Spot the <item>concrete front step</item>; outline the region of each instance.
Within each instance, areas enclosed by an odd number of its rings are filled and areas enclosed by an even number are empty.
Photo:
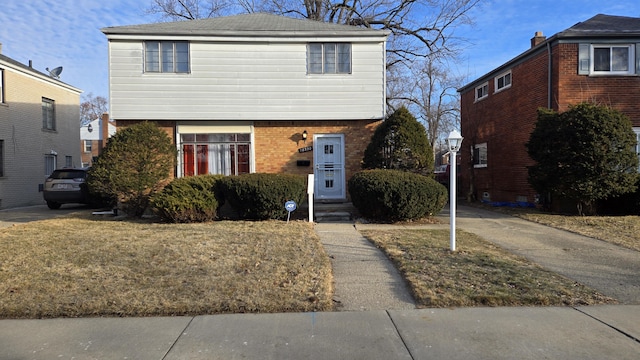
[[[351,222],[359,216],[356,208],[349,202],[335,202],[337,203],[320,202],[316,201],[314,204],[314,221],[319,223],[344,222]],[[303,211],[308,212],[308,204]]]

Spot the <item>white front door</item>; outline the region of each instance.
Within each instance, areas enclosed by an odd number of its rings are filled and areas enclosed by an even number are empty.
[[[320,134],[314,136],[314,161],[315,199],[345,199],[345,193],[344,149],[344,134]]]

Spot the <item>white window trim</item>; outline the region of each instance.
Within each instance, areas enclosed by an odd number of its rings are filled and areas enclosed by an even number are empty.
[[[484,149],[484,153],[486,154],[484,163],[479,163],[477,164],[475,163],[476,159],[473,159],[474,167],[475,168],[485,168],[489,165],[488,164],[487,143],[480,143],[482,144],[477,144],[471,147],[471,151],[472,157],[473,157],[475,148],[476,149]],[[477,162],[480,162],[479,158]]]
[[[486,82],[482,84],[476,87],[475,87],[474,91],[475,101],[478,101],[487,98],[489,94],[488,83],[489,82]],[[483,96],[479,97],[478,96],[478,90],[484,87],[485,87],[486,87],[486,91],[485,91]]]
[[[635,151],[639,159],[638,172],[640,172],[640,127],[633,127],[633,130],[636,136],[636,140]]]
[[[312,42],[307,44],[307,75],[348,75],[352,74],[353,70],[353,44],[349,42]],[[339,45],[345,45],[349,45],[349,67],[348,71],[340,71],[339,65],[339,54],[338,49]],[[321,49],[321,71],[311,71],[311,45],[320,45]],[[327,71],[326,67],[326,58],[327,54],[326,52],[328,44],[335,45],[334,59],[334,63],[335,71]]]
[[[635,66],[635,61],[636,57],[635,52],[635,44],[630,44],[627,43],[623,44],[591,44],[589,50],[590,63],[589,66],[589,75],[621,75],[626,76],[635,75],[636,71]],[[602,48],[604,47],[608,48],[617,47],[625,47],[629,50],[628,59],[628,71],[595,71],[594,69],[595,65],[594,48]]]
[[[84,152],[87,153],[91,153],[92,151],[92,140],[84,140]]]
[[[500,74],[494,78],[494,93],[498,93],[499,92],[507,89],[511,87],[513,79],[511,70],[505,72]],[[509,84],[501,87],[498,86],[499,79],[504,79],[508,74],[509,76]]]

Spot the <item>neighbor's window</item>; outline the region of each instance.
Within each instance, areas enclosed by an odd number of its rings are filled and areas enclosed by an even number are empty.
[[[475,88],[475,99],[476,101],[484,98],[488,96],[488,82],[485,83]]]
[[[511,85],[511,71],[506,72],[500,75],[495,78],[495,85],[494,83],[495,92],[497,92],[510,87]]]
[[[487,146],[486,142],[481,144],[475,145],[472,149],[473,164],[475,168],[483,167],[487,167]]]
[[[92,140],[84,140],[84,152],[86,152],[90,153],[92,150]]]
[[[72,156],[65,156],[65,167],[73,167],[73,163]]]
[[[578,73],[585,75],[633,75],[636,73],[635,60],[636,56],[635,54],[636,50],[634,44],[588,44],[584,43],[579,45],[579,56]]]
[[[347,74],[351,73],[351,43],[308,43],[307,65],[309,74]]]
[[[48,177],[55,170],[56,166],[56,155],[50,154],[46,154],[44,157],[45,172],[45,176]]]
[[[207,174],[238,175],[250,172],[250,153],[251,139],[250,134],[244,133],[233,134],[231,133],[219,133],[215,134],[181,134],[182,158],[182,167],[184,176]]]
[[[42,109],[43,125],[43,129],[50,130],[56,130],[55,107],[55,101],[44,97],[42,99]]]
[[[145,53],[145,72],[182,73],[189,73],[189,43],[185,41],[144,41]]]

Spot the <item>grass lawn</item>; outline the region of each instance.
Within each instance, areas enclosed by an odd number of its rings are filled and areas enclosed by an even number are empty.
[[[332,276],[330,263],[310,223],[268,221],[262,222],[219,222],[203,224],[160,224],[147,221],[113,221],[86,214],[31,223],[0,230],[0,318],[32,318],[110,316],[154,316],[252,312],[332,311]]]
[[[363,235],[370,239],[373,243],[387,253],[408,282],[418,305],[422,307],[508,306],[530,306],[587,305],[609,303],[615,303],[614,299],[609,298],[571,280],[541,268],[525,259],[511,254],[472,234],[458,230],[456,236],[460,251],[449,252],[449,230],[418,230],[396,229],[393,230],[360,231]]]

